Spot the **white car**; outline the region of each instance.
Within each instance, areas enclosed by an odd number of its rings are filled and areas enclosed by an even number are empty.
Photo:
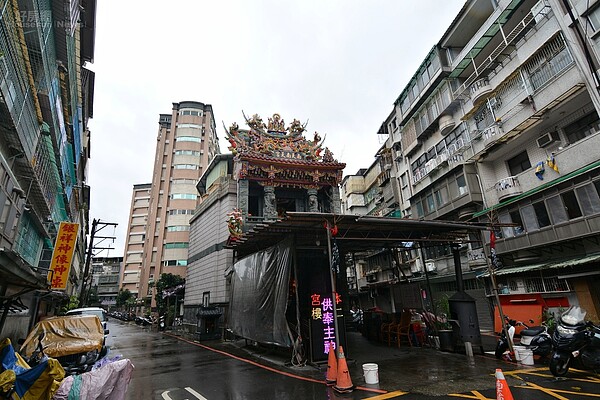
[[[105,310],[99,307],[88,307],[84,308],[79,308],[70,310],[66,312],[66,315],[93,315],[98,316],[102,324],[104,330],[106,331],[108,328],[107,324],[108,318],[107,314]]]

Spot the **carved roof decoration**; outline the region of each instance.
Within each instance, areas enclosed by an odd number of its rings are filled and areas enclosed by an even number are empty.
[[[307,140],[303,134],[306,130],[306,125],[295,119],[286,127],[284,120],[276,113],[265,123],[260,116],[256,114],[249,118],[244,114],[244,118],[249,129],[241,129],[235,121],[229,128],[225,128],[227,138],[230,143],[229,149],[234,155],[235,162],[239,164],[237,178],[254,180],[266,185],[293,187],[314,187],[339,184],[345,164],[338,162],[328,148],[323,146],[324,140],[317,131],[313,134],[313,140]]]
[[[237,123],[233,123],[229,129],[225,128],[228,141],[232,144],[228,149],[235,155],[269,157],[294,160],[303,160],[315,162],[338,163],[329,149],[323,146],[324,138],[322,139],[318,132],[314,133],[313,140],[308,140],[302,135],[306,130],[306,125],[295,119],[286,129],[284,120],[275,112],[266,125],[260,116],[256,114],[249,118],[244,114],[245,121],[250,129],[240,129]]]

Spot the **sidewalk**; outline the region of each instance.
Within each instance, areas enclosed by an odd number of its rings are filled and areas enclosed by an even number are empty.
[[[433,396],[494,388],[495,382],[494,374],[497,367],[504,371],[529,368],[518,364],[495,359],[494,355],[486,354],[482,355],[479,347],[473,348],[474,356],[471,360],[465,354],[444,352],[435,349],[405,346],[399,348],[369,341],[358,332],[348,332],[346,354],[349,372],[354,385],[391,391],[403,391]],[[277,369],[306,377],[324,381],[327,364],[317,366],[307,365],[299,367],[292,365],[290,351],[249,345],[243,340],[220,342],[202,342],[206,345],[245,357]],[[379,384],[371,385],[365,384],[363,366],[366,362],[378,364]],[[487,352],[494,351],[497,337],[487,334],[482,334],[483,349]],[[515,381],[508,384],[517,385],[521,382]]]

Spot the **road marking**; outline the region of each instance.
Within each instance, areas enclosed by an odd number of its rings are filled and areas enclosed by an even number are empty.
[[[558,378],[549,373],[527,373],[527,375],[538,376],[538,377],[549,378],[555,378],[553,379],[564,381],[564,380],[575,381],[591,383],[600,383],[600,379],[589,376],[585,378],[580,378],[569,376],[568,378],[562,377]]]
[[[539,390],[549,395],[558,399],[565,400],[569,399],[558,394],[558,393],[571,394],[582,396],[596,397],[600,397],[600,394],[587,393],[581,392],[571,391],[559,389],[549,389],[535,384],[531,382],[527,382],[527,386],[520,386],[523,388],[528,389]]]
[[[319,380],[294,374],[276,369],[245,358],[239,357],[221,350],[216,349],[209,346],[194,342],[178,336],[167,333],[162,333],[166,336],[185,342],[194,346],[202,348],[212,352],[226,356],[272,372],[275,373],[293,378],[309,382],[321,384],[325,385],[326,384],[324,380]],[[381,389],[363,387],[358,385],[355,389],[358,390],[367,391],[377,393],[388,393],[388,391]]]
[[[174,400],[169,396],[167,395],[171,392],[168,390],[164,392],[160,395],[162,396],[164,400]]]
[[[522,388],[527,389],[539,390],[551,396],[552,397],[562,400],[569,400],[568,398],[561,396],[555,392],[566,392],[566,391],[555,389],[551,389],[540,386],[531,382],[527,382],[527,385],[522,387]],[[583,394],[581,393],[574,393],[577,394]]]
[[[202,400],[207,400],[205,397],[200,394],[190,387],[186,387],[185,390],[186,390],[197,398],[197,399]]]
[[[372,397],[366,398],[363,400],[383,400],[398,397],[403,395],[408,394],[408,392],[398,391],[393,391],[395,392],[391,392],[384,394]]]
[[[465,398],[469,399],[482,400],[497,400],[493,398],[488,398],[480,393],[479,391],[472,391],[470,392],[474,395],[460,394],[449,394],[449,396]]]

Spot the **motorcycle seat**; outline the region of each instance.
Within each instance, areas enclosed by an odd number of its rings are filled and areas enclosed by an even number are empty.
[[[536,336],[545,331],[545,328],[541,326],[535,326],[537,327],[532,327],[522,330],[520,333],[521,336]]]

